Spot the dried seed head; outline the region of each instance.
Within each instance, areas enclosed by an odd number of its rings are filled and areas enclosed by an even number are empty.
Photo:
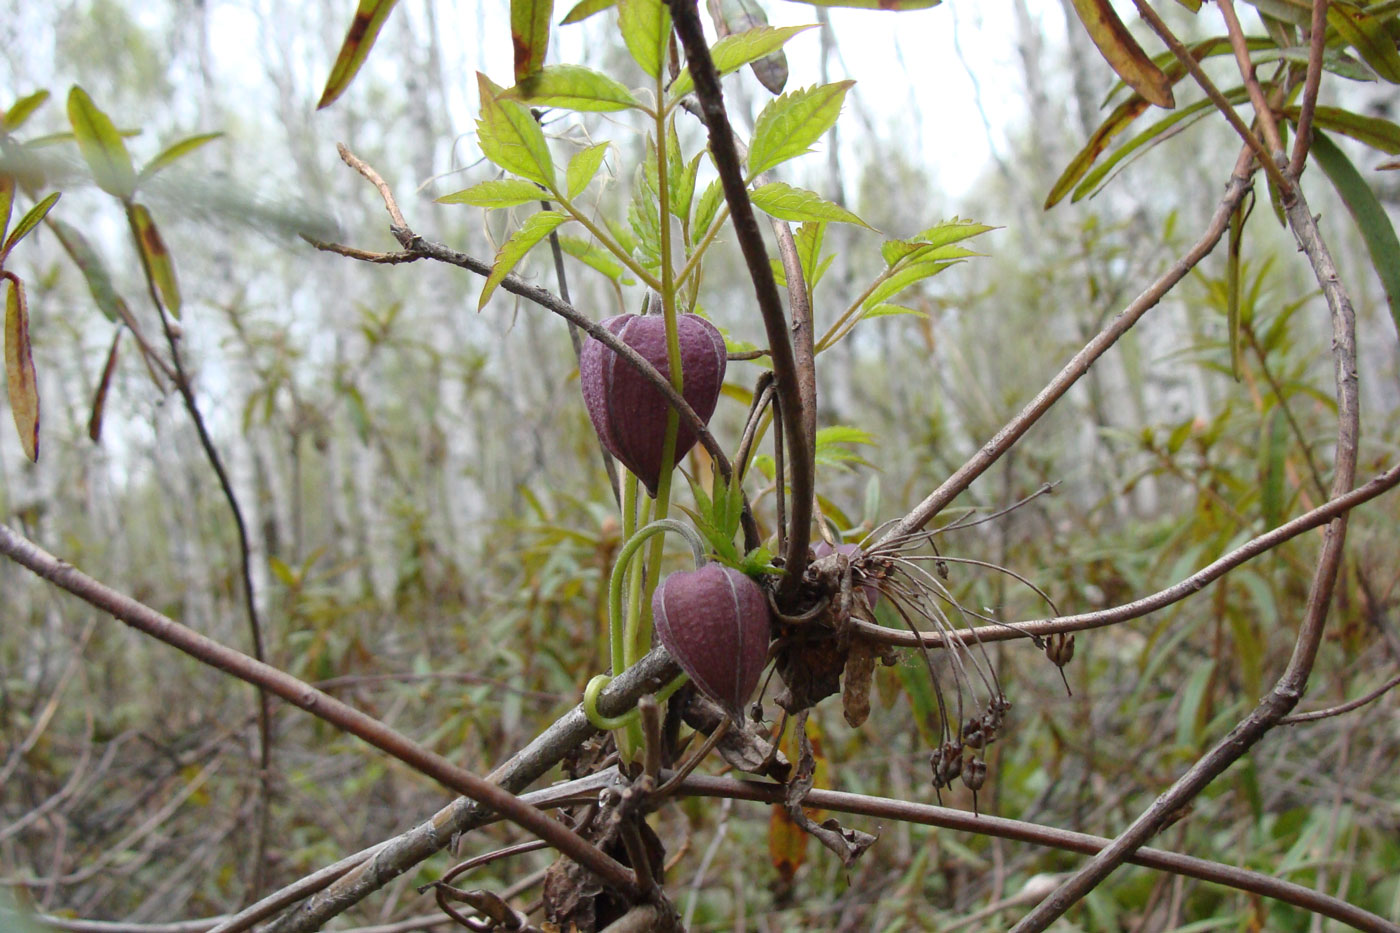
[[[819,541],[814,548],[814,557],[819,560],[834,553],[844,554],[853,565],[865,554],[860,547],[853,543],[838,544],[834,548],[825,541]],[[880,599],[880,591],[875,583],[865,582],[858,588],[865,596],[867,604],[873,610]]]
[[[713,563],[694,571],[676,571],[664,578],[653,595],[652,605],[655,627],[660,640],[701,691],[727,711],[736,723],[743,723],[743,707],[754,692],[766,664],[770,630],[770,612],[766,596],[757,583],[735,568]]]
[[[589,339],[582,348],[579,365],[580,383],[589,417],[604,447],[641,479],[650,492],[655,496],[660,477],[668,404],[663,396],[641,373],[596,339]],[[677,318],[683,385],[682,395],[703,421],[708,422],[717,402],[727,364],[725,344],[717,328],[696,314],[681,314]],[[658,315],[620,315],[600,323],[648,361],[664,376],[669,375],[664,318]],[[677,463],[698,439],[683,423],[676,439],[675,458]]]

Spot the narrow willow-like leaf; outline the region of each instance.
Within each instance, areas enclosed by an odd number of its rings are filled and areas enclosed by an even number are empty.
[[[16,188],[16,181],[13,175],[0,173],[0,238],[4,237],[7,231],[13,207],[13,201]]]
[[[706,5],[711,15],[717,39],[722,39],[760,27],[769,26],[765,8],[756,0],[708,0]],[[789,75],[786,55],[780,48],[751,62],[751,69],[762,85],[774,95],[782,93]]]
[[[1241,254],[1244,227],[1253,206],[1253,194],[1251,190],[1231,215],[1227,248],[1226,289],[1227,323],[1232,375],[1236,382],[1240,382],[1241,362],[1240,328],[1241,284]]]
[[[565,25],[580,22],[598,13],[613,7],[617,0],[580,0],[565,16],[561,21],[561,25]]]
[[[1343,153],[1324,132],[1315,131],[1311,152],[1342,198],[1362,235],[1374,267],[1381,280],[1392,317],[1400,335],[1400,240],[1386,212],[1367,183]]]
[[[5,330],[5,367],[12,415],[25,453],[29,460],[37,462],[39,450],[39,429],[40,417],[36,375],[29,335],[27,307],[22,281],[7,274]]]
[[[928,9],[938,5],[943,0],[797,0],[811,5],[824,7],[864,9],[897,12]]]
[[[845,96],[854,82],[848,80],[791,92],[773,100],[761,112],[755,123],[748,159],[748,175],[749,179],[786,161],[809,151],[811,146],[829,130],[839,116]]]
[[[166,309],[175,317],[179,319],[181,308],[181,298],[172,258],[149,211],[144,205],[132,203],[129,208],[129,214],[138,246],[148,270],[159,292]]]
[[[566,172],[566,184],[568,196],[572,200],[584,191],[597,174],[608,151],[610,143],[599,143],[584,149],[574,155],[569,162]]]
[[[697,204],[693,226],[697,240],[703,234],[708,231],[715,218],[724,199],[723,189],[719,179],[715,179],[706,187]]]
[[[478,305],[478,312],[485,305],[500,283],[530,250],[569,218],[566,214],[556,211],[542,211],[531,216],[503,245],[497,253],[491,272],[482,290]]]
[[[640,103],[626,87],[609,76],[585,67],[576,65],[553,65],[544,68],[502,94],[502,99],[527,101],[531,104],[585,112],[607,112],[640,107]]]
[[[1349,80],[1372,83],[1379,80],[1374,71],[1361,61],[1336,48],[1326,48],[1323,55],[1323,69]],[[1251,60],[1257,65],[1281,59],[1305,66],[1311,58],[1311,48],[1306,46],[1289,46],[1282,48],[1275,48],[1251,56]]]
[[[1075,11],[1097,48],[1116,73],[1131,87],[1152,104],[1169,109],[1175,105],[1170,79],[1146,54],[1130,33],[1108,0],[1072,0]]]
[[[748,64],[779,50],[794,36],[804,31],[815,28],[816,24],[782,27],[761,26],[728,36],[715,43],[711,50],[714,65],[721,76],[731,73]],[[694,89],[693,79],[687,66],[680,73],[671,87],[670,93],[673,99],[680,98]]]
[[[490,209],[508,208],[542,200],[546,193],[537,184],[519,179],[498,179],[485,181],[471,187],[437,198],[435,203],[448,204],[463,204]]]
[[[1361,57],[1381,79],[1393,84],[1400,84],[1400,55],[1395,42],[1382,23],[1366,12],[1344,3],[1334,3],[1329,5],[1327,12],[1328,23]]]
[[[106,192],[124,200],[129,199],[135,190],[137,178],[131,160],[121,136],[108,116],[98,108],[82,88],[76,85],[70,90],[67,107],[68,114],[79,149],[92,172],[96,183]]]
[[[17,100],[4,113],[0,120],[0,129],[7,133],[12,133],[21,127],[33,113],[49,99],[50,93],[47,89],[42,89]]]
[[[517,84],[529,78],[543,67],[547,50],[553,10],[553,0],[510,0],[511,35],[514,54],[514,76]]]
[[[223,136],[222,131],[192,136],[174,143],[161,152],[142,168],[138,178],[138,182],[143,182],[158,172],[169,166],[180,158],[194,151],[208,143]]]
[[[1340,108],[1318,106],[1314,112],[1314,125],[1345,135],[1391,155],[1400,154],[1400,125],[1378,117],[1365,116]],[[1300,113],[1300,107],[1288,107],[1282,112],[1295,125]]]
[[[936,275],[961,260],[950,260],[916,263],[894,273],[872,291],[862,303],[863,312],[875,307],[898,294],[915,283]]]
[[[125,321],[129,315],[127,305],[117,292],[105,264],[83,235],[77,229],[57,218],[51,218],[48,222],[50,228],[56,235],[60,243],[82,273],[98,308],[107,319],[114,322]]]
[[[1113,169],[1122,163],[1135,153],[1163,141],[1186,126],[1198,120],[1215,106],[1209,99],[1204,99],[1167,115],[1121,145],[1089,171],[1075,188],[1070,201],[1076,202],[1086,197],[1096,195]],[[1249,97],[1246,89],[1239,87],[1224,93],[1226,100],[1237,105]]]
[[[1288,437],[1288,426],[1281,407],[1274,406],[1261,427],[1259,449],[1260,505],[1266,527],[1273,528],[1281,524],[1284,518],[1284,493],[1285,461]]]
[[[671,28],[669,9],[659,0],[618,0],[619,26],[625,43],[632,56],[645,73],[654,79],[659,77],[665,60]]]
[[[779,182],[771,182],[751,191],[750,198],[754,206],[773,217],[783,220],[798,222],[811,221],[830,221],[854,224],[873,229],[855,214],[836,204],[822,198],[814,192]]]
[[[1192,58],[1198,62],[1216,56],[1233,54],[1233,47],[1228,36],[1220,36],[1192,43],[1187,48]],[[1162,70],[1174,86],[1188,73],[1172,52],[1168,51],[1151,57],[1153,64]],[[1277,50],[1271,39],[1260,37],[1246,38],[1247,49],[1252,53]],[[1103,98],[1100,106],[1106,106],[1120,93],[1129,87],[1120,78]],[[1252,54],[1250,59],[1257,63],[1262,60],[1263,56]]]
[[[61,196],[61,192],[53,192],[35,205],[21,218],[0,249],[0,265],[15,246],[42,221]]]
[[[526,107],[513,101],[500,99],[501,90],[484,75],[478,72],[480,99],[480,116],[477,124],[479,145],[486,157],[500,168],[553,190],[554,174],[552,158],[543,132]]]
[[[888,316],[912,316],[928,318],[929,314],[925,311],[911,308],[896,304],[885,302],[874,307],[864,313],[862,317],[869,318]]]
[[[115,332],[112,343],[94,397],[88,427],[88,434],[93,443],[99,443],[105,411],[105,404],[115,372],[121,339],[125,329],[118,327]]]
[[[318,110],[329,106],[343,93],[353,80],[366,58],[388,16],[398,0],[361,0],[358,6],[317,105]]]
[[[585,239],[561,235],[559,239],[561,247],[565,253],[577,259],[617,283],[626,286],[635,285],[635,280],[628,276],[624,267],[615,261],[611,253]]]

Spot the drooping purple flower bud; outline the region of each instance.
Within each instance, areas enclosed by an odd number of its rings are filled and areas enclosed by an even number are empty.
[[[859,546],[853,543],[844,543],[836,545],[834,552],[844,554],[850,561],[854,562],[863,555],[863,551]],[[873,610],[878,602],[880,593],[877,585],[873,583],[866,583],[859,588],[864,594],[869,607]],[[818,542],[814,547],[813,552],[816,559],[820,559],[833,553],[832,546],[823,540]]]
[[[676,571],[664,578],[653,594],[652,605],[655,628],[661,642],[704,694],[719,704],[738,722],[743,722],[743,708],[757,686],[766,663],[770,632],[770,613],[767,598],[759,585],[739,570],[713,562],[695,571]]]
[[[653,496],[657,493],[669,406],[662,394],[627,362],[596,339],[588,339],[581,352],[579,368],[582,391],[590,419],[604,447],[641,479]],[[714,326],[698,315],[684,314],[677,316],[684,398],[706,424],[715,410],[728,359],[723,338]],[[660,316],[623,315],[604,320],[601,324],[654,365],[663,376],[669,377],[664,318]],[[678,463],[698,439],[682,422],[676,440],[675,459]]]

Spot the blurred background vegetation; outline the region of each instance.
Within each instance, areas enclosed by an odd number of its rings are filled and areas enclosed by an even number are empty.
[[[55,95],[25,126],[22,139],[66,130],[61,98],[77,82],[115,119],[138,163],[191,133],[225,133],[157,178],[147,198],[174,257],[184,297],[183,348],[200,403],[253,528],[253,572],[271,662],[320,685],[475,771],[488,770],[578,700],[583,683],[604,666],[602,590],[618,539],[613,504],[578,394],[569,338],[561,322],[502,293],[477,316],[478,279],[442,266],[368,266],[313,251],[298,233],[390,249],[381,201],[334,153],[340,139],[386,176],[417,231],[486,259],[505,234],[501,216],[431,201],[490,175],[473,141],[472,70],[508,72],[503,9],[421,1],[401,4],[354,89],[327,112],[312,111],[351,10],[346,2],[10,2],[0,32],[3,104],[43,87]],[[1223,126],[1156,146],[1095,199],[1041,211],[1049,186],[1095,125],[1111,76],[1066,21],[1067,2],[950,3],[897,21],[840,10],[794,61],[790,87],[861,74],[860,61],[918,54],[923,34],[961,40],[945,86],[858,84],[834,138],[787,178],[845,203],[886,235],[905,236],[955,214],[1005,227],[977,241],[984,253],[905,299],[923,315],[874,319],[820,360],[820,421],[870,434],[817,472],[826,515],[853,533],[904,513],[1019,409],[1081,344],[1194,239],[1223,185],[1234,150]],[[999,521],[945,537],[944,552],[1003,564],[1032,579],[1067,613],[1111,606],[1169,585],[1256,533],[1323,500],[1331,453],[1331,362],[1325,305],[1263,202],[1244,253],[1248,328],[1239,381],[1231,377],[1221,255],[1208,259],[957,505],[995,510],[1053,482],[1055,490]],[[148,922],[221,915],[247,902],[253,869],[248,826],[258,787],[252,691],[127,630],[6,562],[0,581],[0,886],[47,913]],[[1056,669],[1025,642],[990,649],[1013,708],[978,803],[983,811],[1111,836],[1257,700],[1287,659],[1318,541],[1307,535],[1241,568],[1197,598],[1130,624],[1079,637],[1067,696]],[[0,516],[83,570],[216,639],[248,649],[230,514],[178,397],[160,393],[128,341],[110,385],[99,443],[88,426],[114,330],[53,234],[43,229],[10,262],[26,271],[44,416],[42,461],[28,465],[8,428],[0,436]],[[769,813],[753,804],[691,800],[658,815],[677,902],[697,930],[997,930],[1014,914],[978,913],[1079,857],[922,827],[864,825],[882,839],[849,873],[814,844],[804,857],[769,838]],[[1349,716],[1276,730],[1159,839],[1168,848],[1278,874],[1400,921],[1400,701],[1392,694]],[[438,787],[298,712],[277,708],[269,885],[280,885],[420,821],[444,802]],[[1348,559],[1307,709],[1363,694],[1400,666],[1400,505],[1390,496],[1353,515]],[[929,802],[929,695],[921,664],[879,670],[874,715],[855,731],[828,705],[816,711],[830,787]],[[1329,928],[1299,910],[1133,867],[1119,872],[1056,930],[1313,930]],[[1400,354],[1379,285],[1342,210],[1318,179],[1304,179],[1358,306],[1363,402],[1362,478],[1397,459]],[[85,232],[147,333],[160,332],[118,206],[82,177],[76,149],[61,142],[43,149],[63,220]],[[737,249],[724,243],[707,264],[702,306],[738,340],[762,337]],[[852,228],[828,232],[842,251],[817,297],[820,331],[880,268],[878,237]],[[613,139],[601,212],[623,206],[642,138],[613,120],[547,120],[559,139]],[[1052,613],[1003,575],[953,566],[959,599],[1013,621]],[[452,864],[440,855],[343,917],[342,929],[433,913],[414,889]],[[641,297],[571,260],[573,303],[600,318],[638,307]],[[627,67],[606,15],[561,32],[566,54],[612,70]],[[714,429],[733,448],[759,364],[734,362]],[[1361,83],[1328,89],[1354,108],[1386,115],[1395,97]],[[542,853],[479,872],[480,886],[499,888],[548,863]],[[747,72],[725,85],[740,126],[766,94]],[[944,92],[976,105],[985,124],[939,123]],[[500,826],[465,841],[468,853],[518,839]],[[775,23],[813,21],[811,7],[769,9]],[[1400,193],[1394,174],[1375,183],[1392,213]],[[555,289],[544,254],[521,271]]]

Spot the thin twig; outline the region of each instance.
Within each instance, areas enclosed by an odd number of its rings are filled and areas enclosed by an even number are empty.
[[[710,148],[723,187],[737,239],[746,261],[769,343],[777,393],[781,402],[791,472],[792,504],[785,551],[784,575],[778,589],[780,601],[789,598],[800,586],[807,559],[814,492],[814,451],[803,438],[804,411],[791,337],[767,253],[749,198],[718,78],[703,31],[695,0],[667,0],[677,34],[681,40],[709,134]]]
[[[1312,124],[1320,87],[1326,34],[1326,22],[1329,0],[1314,0],[1310,28],[1310,48],[1305,83],[1288,174],[1295,178],[1301,177],[1311,143]]]
[[[1100,853],[1080,868],[1015,926],[1011,933],[1040,933],[1091,891],[1135,851],[1173,819],[1175,815],[1218,776],[1247,751],[1296,706],[1306,686],[1322,637],[1341,563],[1348,515],[1343,513],[1328,523],[1290,662],[1272,690],[1253,711],[1181,776]],[[1338,420],[1331,498],[1338,499],[1350,491],[1354,483],[1359,435],[1359,422],[1354,311],[1300,187],[1294,186],[1294,198],[1286,207],[1288,222],[1302,251],[1307,255],[1330,311]]]
[[[421,746],[381,722],[284,672],[203,636],[127,596],[109,588],[33,544],[0,523],[0,553],[119,620],[201,661],[269,692],[358,737],[458,793],[481,802],[544,839],[617,890],[636,895],[636,880],[628,869],[564,826],[497,785],[476,775]]]
[[[1286,716],[1279,721],[1279,725],[1291,725],[1317,721],[1342,715],[1360,708],[1376,700],[1392,689],[1400,685],[1400,674],[1397,674],[1380,686],[1360,697],[1342,704],[1320,710]]]
[[[1282,154],[1284,149],[1273,112],[1258,81],[1248,47],[1248,42],[1234,8],[1233,0],[1216,0],[1225,22],[1228,38],[1252,106],[1255,111],[1256,123],[1260,126],[1269,149],[1269,155]]]

